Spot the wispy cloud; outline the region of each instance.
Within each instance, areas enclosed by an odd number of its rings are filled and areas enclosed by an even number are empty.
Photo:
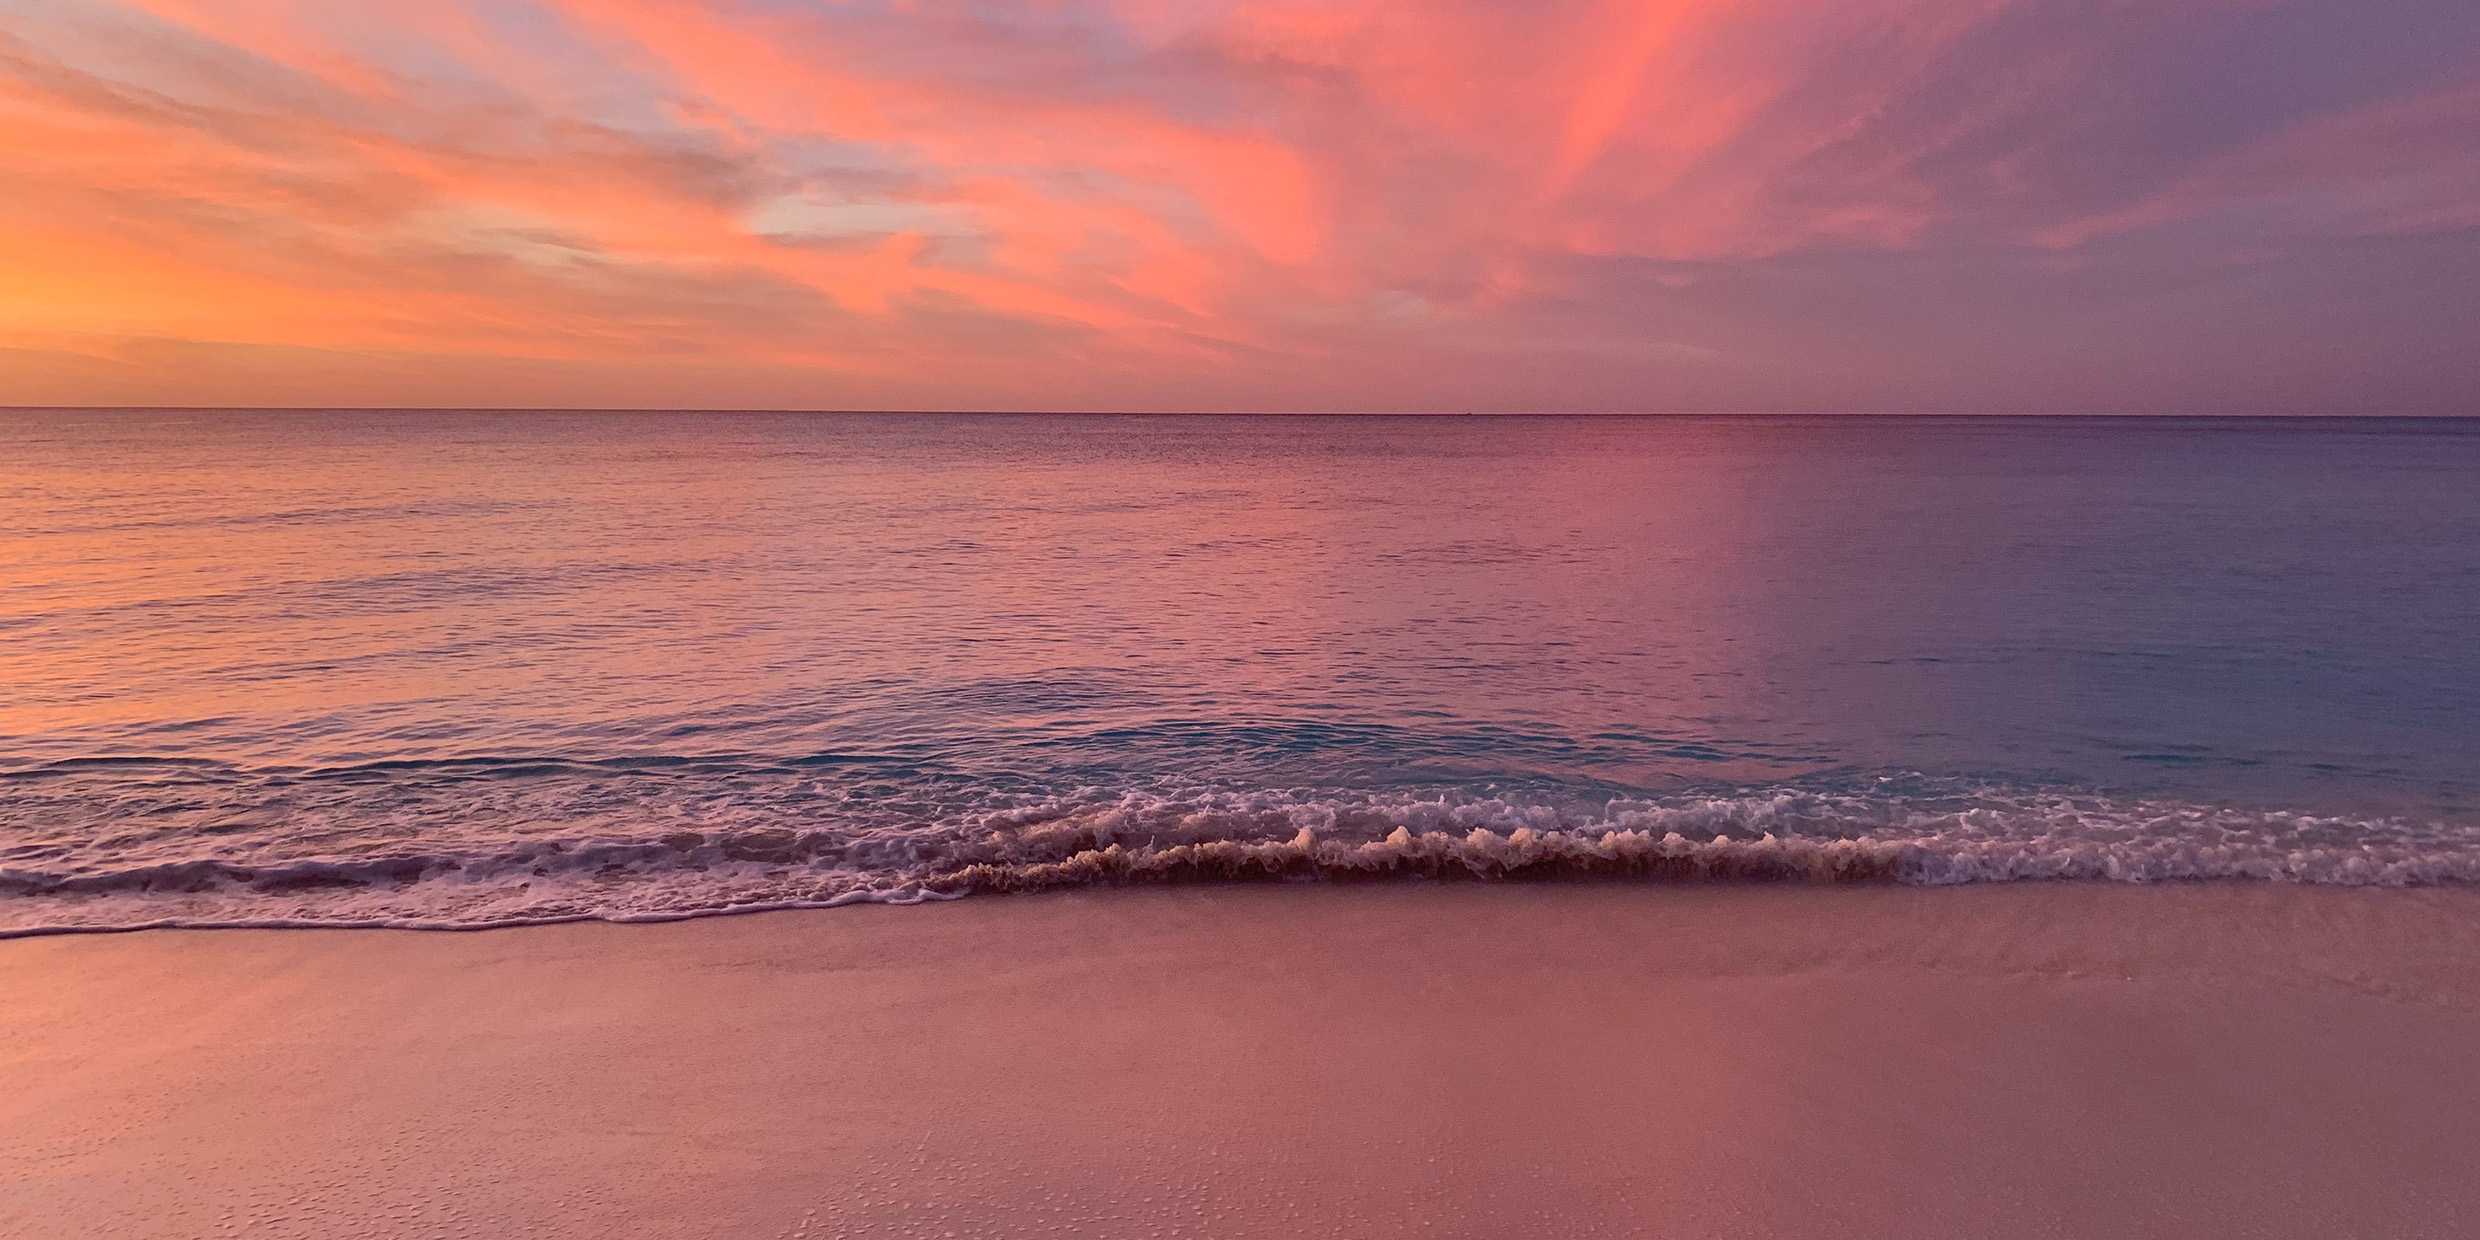
[[[410,7],[297,0],[0,1],[0,401],[1189,407],[2469,409],[2480,402],[2470,283],[2480,263],[2480,49],[2458,0],[984,0],[441,0]]]

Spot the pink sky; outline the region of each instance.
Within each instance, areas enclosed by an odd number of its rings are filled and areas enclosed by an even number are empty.
[[[239,404],[880,408],[2480,412],[2480,29],[2466,0],[1324,0],[438,0],[386,6],[299,0],[0,0],[0,404]]]

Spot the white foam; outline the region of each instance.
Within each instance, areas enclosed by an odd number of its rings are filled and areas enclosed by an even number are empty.
[[[2480,882],[2480,828],[1980,788],[1944,788],[1929,796],[1771,789],[1745,795],[1569,805],[1450,792],[1376,794],[1198,787],[1074,792],[995,806],[960,805],[920,821],[771,821],[762,815],[719,813],[699,831],[669,817],[628,833],[625,819],[597,818],[597,834],[496,840],[467,829],[455,849],[375,854],[368,839],[343,855],[160,857],[167,843],[123,866],[72,856],[64,864],[0,867],[0,936],[180,926],[478,928],[594,919],[627,922],[858,903],[911,903],[983,892],[1183,882],[1580,878],[1625,881],[1891,882],[1923,885],[2061,879],[2137,882],[2248,880],[2384,886]]]

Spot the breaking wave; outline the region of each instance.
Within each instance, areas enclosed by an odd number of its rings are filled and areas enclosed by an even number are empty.
[[[987,893],[1179,883],[1507,880],[1946,884],[2035,880],[2261,880],[2368,886],[2480,883],[2480,828],[1957,785],[1898,793],[1772,789],[1662,800],[1571,801],[1438,790],[1386,793],[1208,788],[1081,791],[896,816],[710,812],[702,830],[656,819],[632,832],[627,814],[519,838],[460,837],[457,847],[394,851],[371,839],[309,855],[246,842],[212,855],[170,855],[160,841],[134,856],[82,849],[0,862],[0,936],[161,927],[380,927],[463,929],[594,919],[629,922],[858,903],[913,903]],[[179,836],[193,849],[216,837]]]

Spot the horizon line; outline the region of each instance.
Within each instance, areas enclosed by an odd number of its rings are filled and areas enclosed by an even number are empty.
[[[810,416],[1048,417],[1455,418],[1645,418],[1768,419],[1833,418],[1924,419],[2249,420],[2273,421],[2480,420],[2480,409],[2460,412],[2359,412],[2355,413],[2056,411],[2020,412],[1932,410],[1687,411],[1621,410],[1289,410],[862,408],[705,406],[578,406],[340,405],[0,404],[0,413],[318,413],[385,414],[465,413],[484,414],[596,414],[619,415],[680,414]]]

